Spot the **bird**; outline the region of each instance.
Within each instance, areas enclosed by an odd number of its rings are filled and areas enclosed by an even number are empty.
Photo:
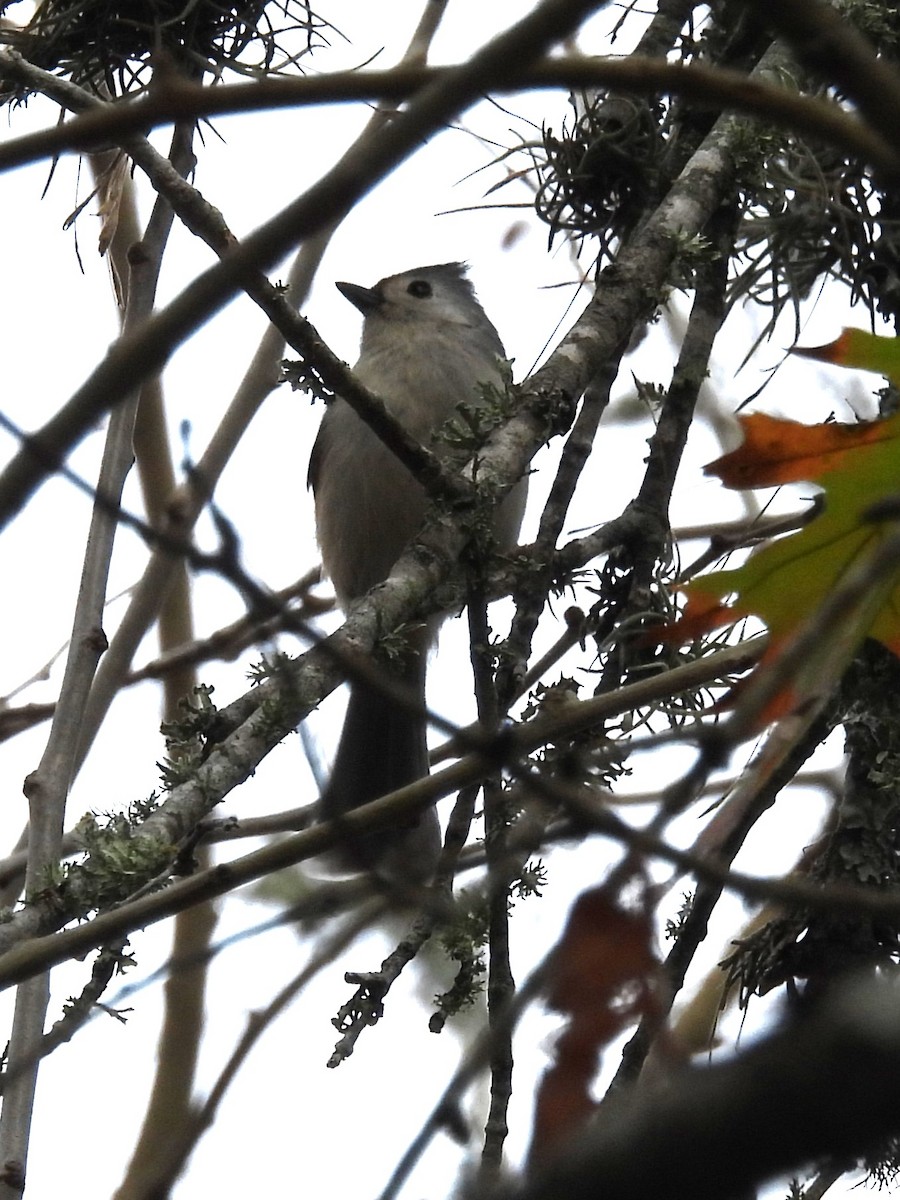
[[[463,262],[452,262],[415,268],[382,279],[373,288],[339,281],[336,288],[364,317],[359,358],[352,370],[360,382],[379,398],[410,435],[428,446],[460,403],[485,404],[479,383],[504,388],[508,365],[501,338],[479,303]],[[328,405],[311,454],[308,481],[314,495],[317,537],[325,570],[344,611],[390,574],[392,567],[422,526],[427,503],[424,488],[343,399],[337,397]],[[351,679],[348,707],[331,774],[320,800],[320,816],[329,820],[427,775],[426,660],[444,616],[439,615],[407,634],[405,652],[385,663],[382,670],[406,691],[407,704],[388,697],[371,683]],[[441,849],[440,825],[433,807],[403,825],[347,840],[341,855],[351,869],[374,871],[395,882],[422,884],[432,877]],[[522,479],[497,508],[495,534],[499,549],[510,549],[516,542],[525,504],[526,481]]]

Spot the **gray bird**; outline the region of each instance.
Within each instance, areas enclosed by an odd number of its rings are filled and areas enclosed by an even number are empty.
[[[502,384],[501,366],[506,357],[498,334],[478,302],[463,263],[426,266],[385,278],[372,288],[342,282],[335,285],[364,315],[361,352],[353,371],[417,440],[427,445],[461,402],[478,403],[477,383]],[[426,501],[421,485],[340,397],[326,411],[311,456],[308,481],[314,492],[317,532],[324,564],[343,609],[385,579],[423,523]],[[321,802],[323,817],[335,817],[428,774],[425,708],[426,656],[443,618],[438,616],[408,638],[408,654],[385,668],[416,702],[402,705],[362,682],[351,682],[349,704],[331,776]],[[440,828],[433,808],[408,825],[357,839],[344,856],[356,868],[374,869],[397,881],[422,882],[432,875],[440,848]],[[497,510],[496,533],[501,549],[515,544],[526,498],[523,480]]]

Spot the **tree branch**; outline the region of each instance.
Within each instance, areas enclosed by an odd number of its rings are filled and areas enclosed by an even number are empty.
[[[859,983],[846,987],[808,1018],[794,1022],[733,1060],[717,1066],[685,1069],[668,1080],[665,1089],[640,1094],[595,1131],[579,1130],[578,1138],[548,1169],[520,1187],[503,1192],[504,1200],[553,1200],[564,1195],[570,1200],[642,1200],[657,1194],[664,1179],[666,1200],[719,1200],[827,1155],[859,1156],[900,1127],[900,1029],[894,987]]]
[[[751,115],[808,136],[818,137],[869,162],[891,179],[900,171],[900,156],[894,146],[890,126],[881,118],[872,129],[830,101],[801,95],[779,84],[750,79],[740,71],[696,63],[682,65],[633,54],[626,58],[572,56],[548,59],[504,73],[504,77],[489,82],[484,90],[495,95],[538,89],[594,89],[602,87],[643,95],[671,94],[685,98],[698,108],[728,109]],[[205,117],[326,103],[380,100],[404,101],[459,67],[418,67],[406,65],[386,71],[357,70],[295,79],[271,78],[252,83],[201,87],[176,79],[147,99],[109,104],[63,124],[11,140],[0,146],[0,172],[68,152],[78,153],[184,117]],[[0,78],[34,86],[23,60],[15,52],[0,49]],[[765,19],[774,19],[769,5],[764,6]]]

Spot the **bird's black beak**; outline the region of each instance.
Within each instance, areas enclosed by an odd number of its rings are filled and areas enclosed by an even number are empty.
[[[346,282],[337,282],[336,286],[343,296],[348,300],[361,312],[366,315],[383,304],[384,298],[380,291],[355,284]]]

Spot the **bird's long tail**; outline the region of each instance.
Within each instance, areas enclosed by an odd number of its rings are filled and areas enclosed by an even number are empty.
[[[410,703],[399,703],[370,685],[357,681],[351,683],[349,702],[331,777],[320,802],[323,817],[331,819],[428,775],[425,708],[425,653],[411,653],[403,666],[390,672],[391,679],[405,687]],[[421,883],[432,876],[440,849],[440,827],[433,808],[398,826],[362,836],[353,836],[348,829],[340,857],[351,868],[374,870],[395,882]]]

